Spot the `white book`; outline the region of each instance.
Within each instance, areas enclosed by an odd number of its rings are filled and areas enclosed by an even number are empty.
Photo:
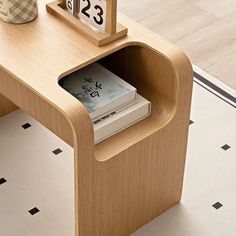
[[[97,120],[93,122],[94,128],[94,140],[95,144],[96,144],[119,132],[132,125],[145,118],[150,115],[151,111],[151,103],[144,98],[138,94],[137,95],[134,104],[130,106],[122,108],[107,115],[103,118]]]
[[[115,110],[118,108],[123,106],[135,99],[136,95],[136,88],[129,84],[113,73],[97,63],[94,63],[90,65],[85,67],[80,70],[65,77],[59,81],[59,84],[66,90],[83,103],[83,104],[87,109],[89,113],[92,120],[94,120]]]

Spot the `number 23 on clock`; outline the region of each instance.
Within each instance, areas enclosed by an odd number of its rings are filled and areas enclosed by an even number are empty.
[[[104,32],[106,31],[106,16],[107,4],[107,0],[76,0],[78,1],[79,17],[87,22],[99,30],[99,31]]]

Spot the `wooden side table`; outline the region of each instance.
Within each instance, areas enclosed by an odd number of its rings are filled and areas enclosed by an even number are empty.
[[[126,17],[119,15],[119,22],[129,28],[128,36],[102,47],[97,47],[67,25],[46,12],[45,5],[48,1],[42,0],[39,4],[39,16],[36,21],[23,25],[13,25],[0,22],[0,91],[0,116],[4,115],[18,107],[27,112],[74,148],[75,188],[76,236],[127,236],[180,201],[181,197],[186,151],[190,108],[192,89],[192,68],[186,56],[172,44]],[[151,116],[104,141],[94,146],[94,136],[92,123],[84,106],[77,100],[58,85],[58,80],[64,76],[81,68],[95,61],[97,61],[135,86],[140,94],[152,102],[152,112]]]

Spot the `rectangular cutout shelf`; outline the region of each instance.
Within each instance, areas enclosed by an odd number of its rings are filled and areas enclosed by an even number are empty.
[[[141,140],[154,133],[168,123],[172,117],[173,117],[176,103],[175,99],[176,95],[176,82],[173,78],[175,76],[166,77],[164,72],[160,69],[164,66],[167,66],[168,62],[160,59],[152,49],[144,45],[139,45],[137,42],[137,45],[131,46],[127,46],[97,61],[100,64],[118,76],[137,88],[137,92],[151,102],[152,106],[152,111],[150,116],[105,140],[95,146],[95,154],[97,160],[104,161],[121,152]],[[163,87],[168,83],[169,84],[168,91]]]

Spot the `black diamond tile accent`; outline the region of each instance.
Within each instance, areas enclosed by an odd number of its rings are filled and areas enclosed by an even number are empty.
[[[194,123],[191,119],[189,122],[189,125],[192,125]]]
[[[56,155],[57,155],[63,152],[62,151],[62,150],[58,148],[59,149],[56,149],[52,152]]]
[[[216,203],[212,205],[215,209],[218,209],[222,207],[223,206],[220,202],[216,202]]]
[[[28,211],[31,215],[34,215],[40,211],[38,208],[35,207],[33,208],[32,209]]]
[[[227,150],[231,148],[228,144],[226,144],[221,147],[221,148],[226,151]]]
[[[3,178],[1,178],[0,181],[0,185],[1,185],[7,182],[7,180]]]
[[[22,124],[22,128],[27,129],[32,126],[30,125],[32,124],[27,123],[23,125]]]

